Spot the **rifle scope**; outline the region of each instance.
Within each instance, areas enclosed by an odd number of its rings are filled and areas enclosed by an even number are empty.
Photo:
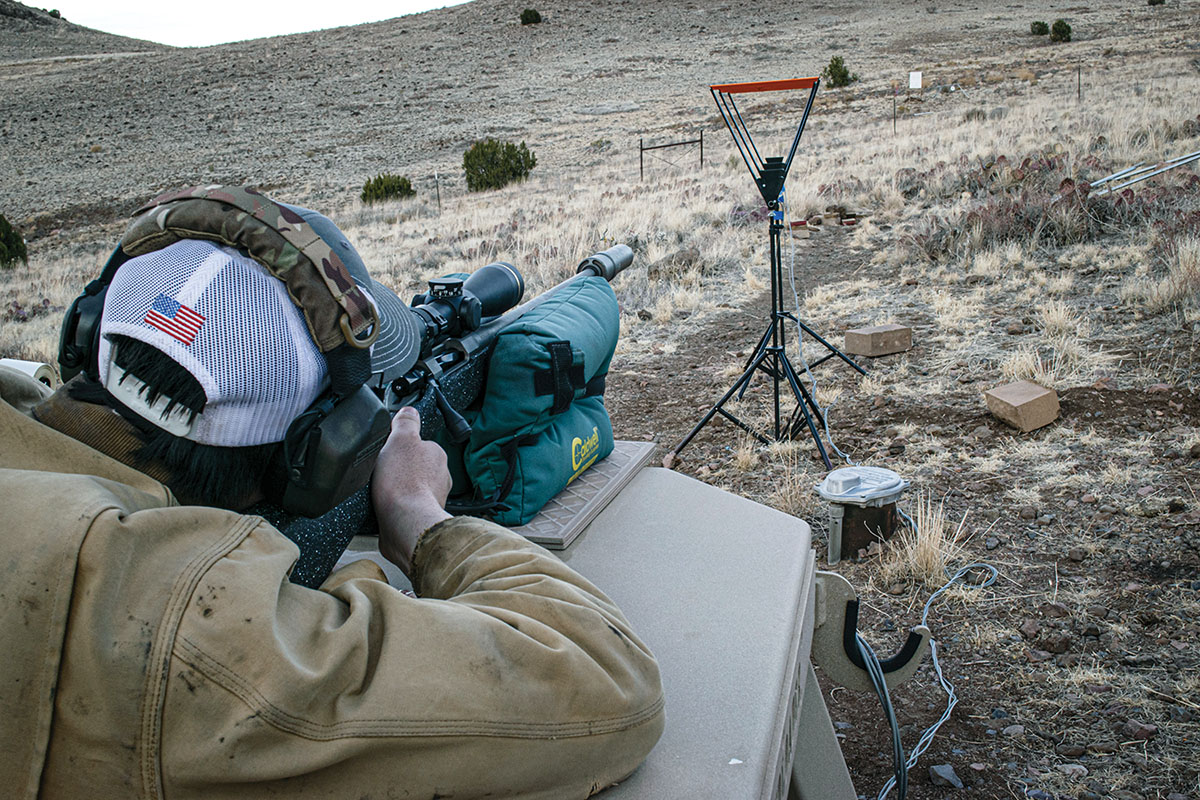
[[[522,276],[513,265],[505,262],[495,262],[484,266],[464,278],[457,274],[429,280],[429,293],[416,296],[412,302],[413,310],[423,326],[422,342],[431,342],[442,336],[456,337],[477,329],[484,319],[502,314],[521,301],[526,286]]]

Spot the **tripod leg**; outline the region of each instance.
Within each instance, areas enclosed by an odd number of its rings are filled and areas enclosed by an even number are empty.
[[[822,461],[826,469],[832,469],[832,465],[824,446],[820,434],[814,424],[813,420],[806,403],[814,405],[814,413],[819,414],[814,402],[800,383],[792,366],[785,355],[781,355],[781,361],[783,369],[801,410],[810,432],[819,452]]]
[[[739,388],[744,389],[754,371],[758,368],[761,361],[766,355],[764,350],[757,354],[738,379],[712,408],[705,415],[675,448],[671,451],[672,455],[678,455],[704,426],[719,412],[725,417],[730,419],[748,431],[751,430],[731,415],[724,411],[722,407]]]
[[[750,370],[750,365],[756,363],[761,364],[769,341],[774,330],[775,324],[773,319],[759,341],[753,353],[744,366],[744,370]],[[749,386],[748,380],[741,388],[736,398],[741,400]]]
[[[788,438],[795,439],[799,432],[799,425],[802,415],[801,405],[798,401],[789,418],[788,423],[785,429],[788,433]]]
[[[831,344],[805,324],[799,320],[795,320],[801,329],[817,340],[831,352],[831,355],[835,355],[841,359],[860,373],[865,376],[866,372],[865,370],[836,347]]]
[[[778,356],[779,362],[783,364],[786,370],[785,374],[791,384],[797,400],[797,408],[793,413],[788,428],[792,428],[798,420],[802,407],[806,404],[821,425],[825,426],[825,422],[819,406],[800,380],[796,371],[785,352],[781,350]],[[785,315],[794,322],[801,324],[791,314]]]
[[[765,445],[770,445],[772,441],[751,428],[739,419],[722,409],[718,409],[718,413],[749,434],[761,443]]]

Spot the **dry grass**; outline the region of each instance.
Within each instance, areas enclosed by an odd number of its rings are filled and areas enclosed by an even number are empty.
[[[823,473],[823,468],[810,468],[807,460],[808,447],[801,442],[786,441],[771,444],[766,448],[775,476],[773,490],[765,502],[776,509],[804,519],[814,519],[822,513],[822,501],[813,488],[819,481],[819,471]]]
[[[1072,308],[1069,304],[1061,300],[1051,300],[1041,305],[1038,309],[1038,315],[1040,322],[1043,336],[1051,340],[1064,340],[1072,338],[1086,338],[1090,331],[1090,325],[1081,318]]]
[[[999,374],[1005,381],[1028,380],[1050,388],[1059,388],[1091,382],[1113,364],[1113,358],[1102,351],[1089,351],[1085,344],[1074,338],[1047,339],[1043,345],[1028,345],[1007,355],[999,366]]]
[[[735,467],[740,471],[747,472],[754,470],[759,464],[760,460],[759,453],[759,443],[753,438],[748,435],[744,435],[739,438],[737,446],[734,451],[733,462]]]
[[[906,527],[902,533],[891,540],[885,557],[880,565],[880,577],[884,583],[912,582],[933,588],[942,586],[952,572],[951,566],[962,559],[966,514],[951,531],[946,519],[943,502],[934,503],[928,494],[917,492],[913,519],[916,529]]]
[[[1175,257],[1169,264],[1165,275],[1158,277],[1136,275],[1125,282],[1120,289],[1121,299],[1128,303],[1141,306],[1150,311],[1161,311],[1177,304],[1185,304],[1194,309],[1200,302],[1200,238],[1192,236],[1185,239],[1177,245]]]

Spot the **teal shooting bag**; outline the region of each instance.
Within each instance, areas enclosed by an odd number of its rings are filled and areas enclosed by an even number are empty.
[[[614,445],[611,424],[603,400],[604,383],[618,338],[619,310],[615,294],[606,279],[588,275],[560,288],[499,333],[488,363],[487,379],[481,397],[465,415],[472,428],[470,439],[460,447],[439,441],[447,451],[454,485],[447,509],[453,512],[483,514],[506,526],[527,524],[547,502],[596,461],[608,456]]]

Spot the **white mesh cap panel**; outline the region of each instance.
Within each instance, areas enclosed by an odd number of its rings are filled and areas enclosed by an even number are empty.
[[[208,397],[207,405],[187,438],[206,445],[247,446],[282,441],[290,422],[308,407],[325,386],[326,368],[324,358],[310,338],[301,312],[288,297],[285,284],[239,251],[200,240],[184,240],[158,251],[132,259],[119,268],[106,296],[99,351],[100,379],[104,381],[110,368],[111,348],[107,336],[121,333],[160,349],[196,377]]]

